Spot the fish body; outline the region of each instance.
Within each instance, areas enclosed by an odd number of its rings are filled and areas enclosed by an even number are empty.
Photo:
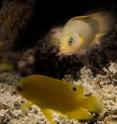
[[[84,95],[85,91],[84,87],[80,85],[74,87],[71,83],[69,83],[56,79],[41,75],[32,75],[27,77],[26,77],[19,81],[18,85],[17,83],[17,88],[20,93],[22,96],[35,104],[40,107],[50,122],[52,124],[54,123],[52,119],[53,118],[52,115],[54,112],[60,115],[64,115],[70,118],[73,118],[79,120],[87,120],[92,118],[93,117],[91,113],[92,112],[98,113],[101,112],[102,108],[101,101],[99,102],[98,103],[99,97],[94,96],[96,95],[86,96]]]
[[[78,16],[71,19],[67,22],[63,28],[62,35],[60,38],[60,53],[64,55],[71,55],[81,53],[81,52],[91,48],[94,44],[102,38],[112,27],[114,21],[113,21],[112,17],[108,14],[101,12],[99,13],[92,14],[90,15],[82,16]]]

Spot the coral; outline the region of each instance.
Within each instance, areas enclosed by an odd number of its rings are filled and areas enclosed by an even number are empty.
[[[98,121],[110,120],[111,122],[110,116],[114,117],[115,115],[116,117],[117,112],[117,108],[116,103],[117,105],[117,99],[116,101],[117,97],[117,64],[111,62],[109,65],[109,67],[104,67],[103,70],[105,73],[104,75],[100,74],[96,75],[96,76],[95,78],[92,74],[92,71],[89,69],[85,67],[81,69],[81,80],[80,80],[82,84],[88,87],[89,87],[90,91],[93,92],[93,91],[97,92],[101,95],[102,95],[104,103],[104,109],[102,113],[101,113]]]

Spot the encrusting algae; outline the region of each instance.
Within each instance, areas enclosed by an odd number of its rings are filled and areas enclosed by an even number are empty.
[[[79,120],[88,120],[93,118],[93,114],[91,113],[100,113],[102,110],[103,109],[102,102],[101,98],[97,95],[86,95],[85,93],[86,89],[82,85],[78,85],[74,86],[70,83],[65,82],[60,80],[45,76],[41,75],[30,75],[32,76],[28,76],[20,80],[17,85],[17,89],[22,96],[38,106],[41,107],[42,112],[43,112],[51,124],[54,124],[55,122],[53,118],[53,114],[55,113],[60,116],[66,116],[69,118]],[[26,108],[30,106],[32,104],[28,104],[23,106],[27,107]]]
[[[13,71],[14,68],[12,64],[8,63],[4,63],[0,64],[0,72],[8,72]]]

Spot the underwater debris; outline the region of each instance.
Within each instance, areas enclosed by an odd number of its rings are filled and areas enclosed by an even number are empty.
[[[50,124],[54,124],[53,117],[53,113],[55,113],[61,116],[67,116],[68,118],[72,118],[78,120],[88,120],[92,118],[93,118],[92,112],[95,113],[99,113],[101,112],[103,107],[103,103],[101,102],[101,98],[97,95],[85,95],[85,90],[86,90],[83,86],[79,85],[75,86],[72,86],[72,84],[62,81],[56,79],[41,75],[30,75],[32,76],[28,76],[20,80],[17,85],[17,89],[22,96],[40,107],[41,107],[42,111],[50,122],[52,123]],[[31,106],[32,104],[29,103],[28,105],[27,103],[27,107]]]

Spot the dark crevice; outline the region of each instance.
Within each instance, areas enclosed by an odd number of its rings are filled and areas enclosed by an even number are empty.
[[[61,1],[43,0],[36,0],[35,7],[33,13],[34,13],[28,24],[25,29],[20,31],[15,44],[12,49],[12,50],[16,51],[20,51],[20,50],[29,48],[34,46],[39,40],[39,39],[43,38],[53,25],[54,26],[64,24],[69,19],[75,16],[86,14],[88,12],[90,12],[98,10],[105,10],[103,9],[109,10],[113,8],[115,8],[114,1],[115,0],[109,1],[111,0],[104,0],[103,2],[100,0],[86,0],[68,1]]]

